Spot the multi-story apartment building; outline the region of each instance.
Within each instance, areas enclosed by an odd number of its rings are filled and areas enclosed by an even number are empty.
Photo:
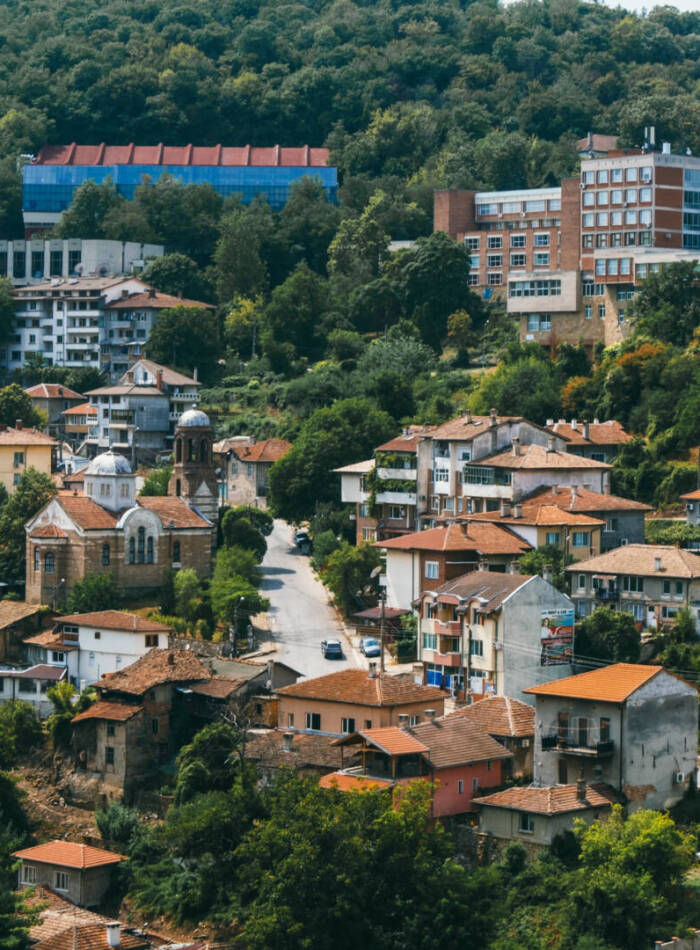
[[[138,273],[151,258],[164,256],[164,245],[77,238],[59,239],[37,237],[26,240],[0,240],[0,277],[9,277],[16,286],[42,283],[48,278],[61,278],[118,275],[132,275]]]
[[[609,420],[601,423],[596,417],[593,422],[572,420],[568,423],[562,418],[557,423],[552,419],[547,420],[546,425],[547,429],[554,434],[563,436],[568,440],[567,451],[573,454],[581,455],[598,461],[613,462],[621,445],[625,444],[632,440],[633,436],[626,432],[620,423],[614,420]]]
[[[660,149],[608,149],[582,157],[579,177],[563,180],[560,189],[483,193],[463,191],[435,192],[434,227],[464,242],[473,253],[471,283],[488,297],[495,292],[505,295],[509,312],[521,316],[521,340],[537,342],[553,351],[563,341],[584,343],[589,348],[599,341],[612,344],[625,337],[625,307],[648,274],[672,261],[697,258],[700,250],[700,157],[672,154],[668,142]]]

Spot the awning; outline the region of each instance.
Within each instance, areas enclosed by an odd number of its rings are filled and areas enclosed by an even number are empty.
[[[382,612],[381,606],[377,606],[351,615],[356,618],[360,618],[370,620],[381,620]],[[384,607],[384,620],[390,620],[397,619],[404,615],[410,614],[409,610],[405,609]]]

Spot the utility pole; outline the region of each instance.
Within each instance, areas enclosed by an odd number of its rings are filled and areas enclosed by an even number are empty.
[[[380,671],[381,673],[385,672],[385,614],[386,592],[383,588],[380,592],[380,602],[381,606],[380,619]]]

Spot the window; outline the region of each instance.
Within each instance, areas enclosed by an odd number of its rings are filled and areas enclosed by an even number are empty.
[[[498,214],[498,208],[497,204],[481,204],[476,206],[476,212],[477,216],[490,216]]]
[[[522,812],[519,815],[519,824],[518,826],[520,833],[530,834],[534,833],[535,827],[533,816],[528,813]]]
[[[590,532],[572,532],[572,546],[590,546]]]
[[[321,727],[321,715],[317,713],[307,713],[305,718],[306,724],[306,729],[311,730],[320,731]]]
[[[595,205],[595,193],[592,191],[586,191],[583,195],[583,207],[590,207]]]
[[[650,226],[652,222],[652,214],[651,210],[643,210],[639,212],[639,219],[640,225]]]
[[[595,223],[595,215],[592,213],[583,214],[582,219],[583,227],[593,227]]]
[[[600,319],[604,319],[606,314],[605,308],[605,304],[599,304],[598,307],[598,316]]]
[[[619,524],[619,519],[614,517],[610,517],[612,518],[606,519],[606,530],[611,531],[617,531]]]
[[[487,239],[487,249],[497,249],[502,247],[502,236],[488,236]]]
[[[511,248],[524,248],[526,245],[526,236],[523,234],[512,234],[510,237],[510,244]]]
[[[546,532],[546,545],[559,545],[561,540],[561,536],[559,532]]]
[[[606,248],[608,245],[608,237],[607,233],[600,233],[596,235],[596,248]]]
[[[669,580],[664,580],[663,583],[663,593],[666,594],[670,594],[671,592],[671,581]]]
[[[16,468],[24,465],[24,452],[14,452],[14,467]]]
[[[617,227],[621,226],[623,221],[623,216],[621,211],[615,211],[611,213],[611,224]],[[615,246],[615,244],[612,245]]]
[[[502,266],[502,254],[491,254],[487,256],[487,267],[498,267]]]
[[[546,204],[544,200],[531,200],[525,202],[525,212],[544,212],[546,209]]]
[[[362,535],[363,541],[371,542],[376,540],[376,530],[373,528],[367,527],[362,528]]]
[[[584,306],[584,313],[585,319],[591,319],[592,317],[593,308],[592,305],[588,304]]]
[[[643,166],[640,171],[641,172],[640,177],[643,182],[651,182],[652,178],[652,170],[650,166]]]
[[[621,204],[623,200],[623,191],[620,189],[616,189],[611,192],[611,204]]]
[[[526,255],[517,253],[511,253],[510,258],[510,265],[512,268],[519,267],[525,267],[526,263]]]
[[[550,258],[549,252],[535,252],[534,257],[534,266],[549,266]]]
[[[640,576],[622,576],[622,590],[625,592],[633,592],[642,593],[644,590],[644,578]]]
[[[115,737],[115,724],[111,722],[107,722],[106,733],[108,737]]]
[[[438,579],[439,575],[439,563],[436,561],[426,561],[425,566],[425,577],[429,579]]]
[[[608,205],[609,201],[609,192],[606,190],[601,190],[597,192],[597,206],[604,206]]]
[[[611,174],[610,179],[612,183],[621,183],[623,179],[623,172],[622,168],[616,168],[611,170]]]
[[[136,561],[136,550],[135,539],[132,535],[129,540],[129,563],[133,565]]]
[[[147,544],[146,559],[147,563],[154,563],[154,540],[152,536],[149,536],[147,540]]]
[[[637,167],[628,167],[625,171],[625,182],[635,182],[637,179]]]
[[[501,210],[503,214],[517,214],[521,212],[521,202],[518,201],[514,202],[504,202],[502,205]]]
[[[433,633],[423,633],[423,648],[427,650],[437,650],[437,635]]]
[[[106,745],[105,750],[105,765],[114,765],[115,757],[114,752],[114,748]]]
[[[607,263],[608,265],[608,275],[617,276],[618,272],[619,263],[618,259],[614,258],[610,258]]]
[[[55,871],[55,886],[56,890],[60,890],[67,891],[69,887],[69,876],[67,872],[61,871]]]
[[[598,212],[596,215],[596,225],[600,227],[604,227],[608,226],[609,220],[609,216],[608,212]]]
[[[153,736],[159,734],[159,719],[155,716],[151,721],[151,728]]]
[[[44,570],[46,574],[54,573],[55,569],[55,556],[53,552],[46,552],[44,556]]]
[[[172,559],[174,564],[179,564],[181,561],[181,541],[173,541],[173,550]]]
[[[480,267],[480,255],[476,254],[470,254],[470,266],[471,270],[478,271]]]
[[[138,563],[145,563],[145,527],[139,526],[137,534],[137,559]]]
[[[557,279],[543,279],[541,280],[515,281],[510,282],[509,287],[509,297],[561,296],[561,280]]]
[[[399,520],[405,518],[406,511],[405,507],[393,505],[389,507],[389,518],[395,520]]]
[[[605,717],[600,717],[600,742],[610,742],[610,727],[611,723],[609,718]]]
[[[579,590],[586,590],[586,574],[578,574],[578,580],[577,585]]]
[[[610,247],[620,247],[622,242],[622,236],[619,232],[615,232],[610,234]],[[613,222],[614,225],[617,222]]]
[[[351,734],[355,732],[355,718],[341,718],[341,732],[345,734]]]
[[[637,221],[637,214],[636,210],[625,210],[624,221],[625,225],[636,225]]]
[[[36,884],[36,868],[32,866],[27,865],[23,865],[22,870],[22,879],[23,883],[30,884]]]
[[[145,644],[146,648],[152,648],[158,646],[158,634],[145,634]]]
[[[110,544],[106,543],[102,545],[102,566],[109,566],[110,562]]]
[[[65,663],[65,656],[64,652],[58,651],[52,651],[52,662],[59,663]]]
[[[675,619],[677,615],[678,611],[678,607],[662,606],[662,619]]]
[[[534,234],[534,247],[549,247],[550,241],[550,235],[546,233]]]
[[[681,581],[676,581],[675,584],[675,594],[679,596],[683,594],[683,582]]]
[[[464,242],[467,249],[472,250],[479,250],[480,246],[480,237],[467,237]]]
[[[584,171],[582,174],[582,180],[584,184],[594,184],[594,171]]]
[[[34,571],[37,572],[40,570],[40,551],[38,547],[34,547]]]
[[[487,276],[487,283],[492,286],[501,285],[503,281],[502,280],[502,272],[490,272]]]
[[[472,639],[470,642],[470,656],[476,656],[483,657],[483,640]]]
[[[608,170],[604,169],[600,169],[597,173],[597,184],[608,184]]]

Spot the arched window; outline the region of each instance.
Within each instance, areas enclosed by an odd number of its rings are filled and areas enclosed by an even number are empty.
[[[176,481],[176,495],[178,498],[181,494],[181,480],[178,478]]]
[[[181,545],[180,541],[174,541],[173,544],[173,557],[172,555],[173,564],[179,564],[181,561]]]
[[[154,540],[152,536],[147,537],[147,550],[146,557],[147,563],[154,563]]]
[[[135,539],[132,535],[129,540],[129,563],[132,564],[136,562],[136,550]]]
[[[190,438],[188,441],[188,461],[196,461],[196,448],[194,439]]]
[[[102,545],[102,566],[109,566],[110,562],[110,544],[106,543]]]
[[[206,440],[201,440],[200,451],[201,457],[200,459],[202,463],[207,463],[208,459],[208,444]]]
[[[55,569],[55,556],[53,552],[46,552],[44,556],[44,567],[45,573],[54,573]]]
[[[178,438],[176,441],[176,462],[182,462],[182,438]]]
[[[40,552],[39,548],[35,546],[34,551],[34,571],[39,573],[40,569]]]
[[[137,559],[138,563],[144,563],[145,559],[145,528],[141,525],[138,529],[137,538]]]

